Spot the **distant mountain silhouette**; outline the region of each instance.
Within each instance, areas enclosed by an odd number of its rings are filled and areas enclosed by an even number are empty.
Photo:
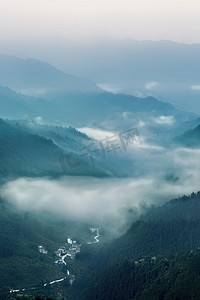
[[[199,125],[194,128],[190,130],[187,131],[181,135],[177,136],[175,139],[175,141],[184,145],[188,147],[200,147],[200,125]]]
[[[29,95],[42,95],[51,91],[63,89],[69,91],[81,91],[83,92],[100,91],[96,84],[89,80],[89,79],[77,77],[63,72],[57,69],[51,65],[45,62],[40,61],[35,59],[22,59],[14,56],[0,55],[0,84],[13,89]]]

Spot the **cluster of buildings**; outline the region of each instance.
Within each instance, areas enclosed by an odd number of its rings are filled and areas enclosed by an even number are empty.
[[[69,236],[66,241],[65,246],[62,246],[55,252],[57,256],[61,258],[60,260],[56,261],[56,263],[60,264],[64,263],[65,265],[63,258],[64,256],[64,258],[68,256],[69,257],[72,259],[75,259],[76,255],[76,254],[80,252],[80,245],[75,241],[73,241]]]
[[[76,243],[78,242],[72,240],[70,237],[67,237],[67,240],[64,246],[59,247],[59,249],[54,253],[60,258],[54,262],[56,263],[54,264],[61,265],[66,265],[65,258],[68,257],[69,257],[74,260],[76,256],[76,254],[80,252],[80,245]],[[74,285],[73,284],[75,280],[75,275],[71,274],[67,269],[67,274],[69,277],[69,281],[70,285]]]
[[[60,246],[56,252],[55,250],[55,253],[59,259],[58,258],[55,262],[56,265],[67,265],[65,261],[65,258],[68,257],[72,259],[73,261],[76,257],[76,253],[80,253],[80,249],[81,245],[78,244],[77,241],[73,240],[69,237],[67,237],[66,242],[64,245],[65,246]],[[93,242],[89,242],[86,244],[91,244],[99,242],[99,239],[98,239],[100,235],[99,232],[99,228],[90,228],[91,233],[94,234],[96,231],[96,235],[94,236],[94,240]],[[75,275],[71,274],[68,269],[67,272],[67,273],[69,280],[70,285],[74,285],[73,284],[75,280]],[[44,246],[40,245],[38,247],[38,251],[43,254],[47,254],[48,252]],[[64,280],[68,277],[64,277],[64,278],[50,282],[49,284],[53,284]],[[45,286],[49,285],[47,283],[43,285]]]

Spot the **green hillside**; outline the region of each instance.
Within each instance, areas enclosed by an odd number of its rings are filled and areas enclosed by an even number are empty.
[[[89,266],[85,274],[73,290],[73,299],[82,299],[86,300],[101,299],[120,299],[129,300],[136,299],[141,300],[156,299],[163,299],[167,300],[171,299],[199,299],[200,291],[200,221],[199,217],[200,213],[200,193],[199,193],[173,200],[160,207],[152,207],[148,209],[146,213],[142,215],[138,221],[133,224],[126,234],[116,240],[99,252],[99,253]]]

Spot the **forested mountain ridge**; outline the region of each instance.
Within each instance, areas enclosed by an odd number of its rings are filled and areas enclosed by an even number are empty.
[[[115,266],[108,265],[98,273],[98,277],[89,276],[87,283],[84,287],[82,285],[82,291],[79,290],[79,296],[75,295],[73,299],[86,300],[151,300],[179,300],[198,300],[200,296],[199,286],[200,282],[200,250],[196,251],[190,251],[170,257],[160,256],[153,257],[147,256],[138,261],[127,259],[120,261]]]
[[[110,261],[116,260],[121,256],[129,258],[134,258],[138,259],[146,255],[164,255],[175,254],[181,251],[200,248],[200,221],[199,217],[200,213],[200,192],[197,193],[193,193],[189,196],[184,196],[180,198],[172,200],[160,207],[152,206],[144,213],[141,216],[122,237],[114,241],[109,252],[112,253]]]
[[[59,133],[62,129],[56,128],[58,129],[52,127],[51,130],[34,125],[32,129],[25,125],[25,121],[24,126],[16,121],[11,122],[7,122],[0,119],[0,179],[10,179],[22,176],[31,177],[40,177],[42,176],[57,177],[68,174],[69,175],[83,175],[108,176],[108,172],[102,168],[100,164],[96,165],[90,164],[75,153],[73,156],[73,161],[79,164],[77,168],[70,168],[67,164],[63,167],[59,159],[62,154],[75,152],[75,150],[80,152],[80,148],[84,146],[84,142],[89,142],[88,137],[72,128],[65,129],[62,131],[66,134],[63,136]]]
[[[193,193],[189,196],[184,196],[180,198],[172,200],[160,207],[150,207],[146,211],[130,228],[124,235],[114,241],[99,253],[97,257],[92,263],[94,271],[89,268],[86,276],[81,279],[73,289],[74,299],[88,300],[97,299],[141,299],[145,300],[150,299],[199,299],[199,293],[198,286],[200,279],[200,266],[199,262],[200,254],[199,250],[200,246],[200,191],[197,194]],[[193,270],[192,275],[190,270]]]
[[[16,128],[1,120],[0,127],[0,162],[1,168],[0,173],[4,178],[8,177],[23,176],[33,176],[46,175],[50,174],[55,175],[59,173],[59,166],[57,158],[59,154],[59,148],[50,140],[38,135],[34,135],[24,131]]]

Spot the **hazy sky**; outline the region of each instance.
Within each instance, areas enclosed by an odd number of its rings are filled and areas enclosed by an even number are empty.
[[[131,38],[139,40],[150,39],[154,40],[167,39],[189,43],[196,42],[200,42],[200,0],[105,0],[5,0],[0,0],[0,41],[19,40],[27,38],[31,40],[63,38],[77,40],[90,39],[111,38],[116,39]]]

